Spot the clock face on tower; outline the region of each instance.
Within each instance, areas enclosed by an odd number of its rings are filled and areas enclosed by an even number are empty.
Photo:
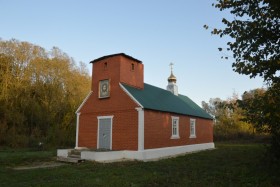
[[[99,81],[99,98],[106,98],[110,96],[110,89],[109,80],[107,79],[108,80],[103,80]]]

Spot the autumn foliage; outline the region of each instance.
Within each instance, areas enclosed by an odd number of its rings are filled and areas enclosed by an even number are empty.
[[[90,89],[90,78],[88,71],[83,63],[77,64],[73,59],[59,49],[55,47],[48,51],[41,47],[27,42],[21,42],[15,39],[7,41],[0,40],[0,141],[0,146],[21,147],[37,147],[40,143],[46,146],[74,146],[75,132],[75,111]]]

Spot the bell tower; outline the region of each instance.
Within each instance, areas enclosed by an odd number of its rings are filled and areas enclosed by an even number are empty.
[[[167,90],[171,92],[175,95],[178,96],[178,88],[176,84],[177,79],[176,78],[173,73],[173,65],[175,64],[171,63],[170,62],[171,73],[169,77],[168,76],[168,81]]]

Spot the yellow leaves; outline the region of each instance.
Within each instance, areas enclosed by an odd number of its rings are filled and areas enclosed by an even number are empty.
[[[21,42],[16,40],[4,41],[0,41],[0,87],[1,85],[0,100],[1,105],[6,107],[0,107],[5,116],[0,116],[0,122],[5,121],[8,128],[3,128],[5,134],[10,134],[3,138],[16,137],[15,140],[20,136],[27,141],[31,136],[43,139],[50,139],[54,142],[60,142],[67,141],[71,143],[71,140],[63,139],[59,141],[56,140],[57,126],[60,126],[61,134],[71,134],[71,129],[75,121],[75,111],[83,99],[90,89],[90,77],[85,66],[78,66],[67,54],[55,47],[50,53],[41,47],[25,42]],[[9,139],[9,145],[15,146],[19,145],[18,141],[13,141],[13,139]],[[7,130],[13,128],[17,130],[12,132]]]

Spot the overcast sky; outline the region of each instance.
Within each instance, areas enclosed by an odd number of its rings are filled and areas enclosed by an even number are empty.
[[[218,51],[217,47],[226,47],[228,38],[223,39],[211,35],[209,30],[204,29],[202,25],[206,24],[213,28],[222,26],[221,21],[223,17],[230,17],[231,15],[220,11],[212,6],[213,0],[88,0],[0,0],[0,39],[7,40],[14,38],[23,41],[27,41],[40,46],[48,50],[55,46],[74,58],[76,62],[82,61],[88,64],[89,72],[91,68],[90,61],[103,56],[116,53],[124,53],[142,61],[144,65],[144,76],[145,82],[165,89],[167,84],[167,79],[170,74],[170,62],[174,63],[174,74],[177,78],[179,93],[187,96],[200,105],[202,101],[207,101],[211,98],[219,97],[225,100],[235,92],[240,95],[247,90],[263,87],[262,78],[251,79],[247,76],[233,72],[231,66],[233,59],[225,60],[221,59],[222,53]]]

